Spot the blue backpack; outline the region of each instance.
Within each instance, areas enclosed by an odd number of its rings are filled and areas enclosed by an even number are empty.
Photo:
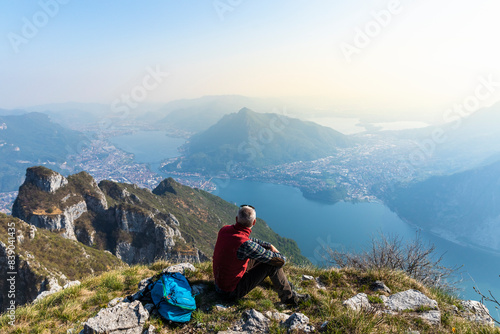
[[[188,322],[191,318],[191,314],[196,308],[195,300],[190,286],[186,278],[181,273],[165,273],[156,281],[151,289],[151,297],[156,308],[162,317],[168,320],[181,323]]]

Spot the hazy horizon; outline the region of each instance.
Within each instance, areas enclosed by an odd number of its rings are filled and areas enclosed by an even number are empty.
[[[500,4],[492,0],[432,2],[428,0],[417,3],[402,1],[354,1],[347,3],[284,1],[273,2],[217,0],[201,3],[150,2],[146,4],[127,1],[116,3],[82,3],[65,0],[43,0],[36,2],[9,2],[0,4],[0,32],[4,36],[0,43],[0,84],[3,93],[0,97],[0,108],[12,108],[72,101],[113,105],[118,100],[123,103],[123,95],[135,95],[134,104],[160,103],[213,95],[234,95],[291,100],[320,108],[338,109],[343,112],[389,115],[403,119],[440,120],[444,110],[475,95],[485,81],[491,83],[480,91],[479,106],[489,106],[500,99],[500,70],[497,57],[500,50],[494,41],[500,24],[496,17]]]

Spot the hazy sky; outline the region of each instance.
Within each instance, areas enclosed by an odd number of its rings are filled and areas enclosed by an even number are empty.
[[[193,98],[205,95],[236,94],[249,96],[312,97],[327,98],[334,105],[351,105],[355,108],[383,112],[398,110],[403,113],[418,112],[425,114],[437,113],[472,94],[479,84],[478,77],[491,77],[500,82],[500,46],[498,42],[500,4],[499,0],[389,1],[262,0],[106,1],[47,0],[37,1],[0,0],[0,109],[66,101],[110,103],[123,95],[134,93],[139,102],[164,102],[182,98]],[[498,93],[482,103],[490,104],[500,97],[500,88]]]

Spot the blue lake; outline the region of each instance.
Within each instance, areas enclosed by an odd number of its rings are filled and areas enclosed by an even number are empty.
[[[256,207],[258,216],[264,219],[274,231],[281,235],[295,240],[303,254],[315,262],[322,260],[321,253],[324,246],[349,250],[361,250],[369,244],[372,236],[376,236],[380,233],[399,235],[408,240],[414,239],[418,229],[407,224],[381,203],[349,203],[325,204],[309,200],[303,197],[299,189],[283,185],[236,180],[216,180],[218,185],[215,194],[230,202],[238,204],[250,204]],[[424,242],[430,242],[436,246],[437,254],[445,253],[443,264],[450,267],[463,265],[462,272],[463,282],[459,285],[464,289],[461,298],[479,300],[479,296],[474,291],[472,287],[477,286],[484,292],[491,290],[495,296],[500,297],[500,256],[473,248],[461,246],[425,232],[420,232]],[[177,148],[184,143],[184,139],[167,137],[162,131],[141,131],[130,135],[115,137],[110,140],[118,147],[133,154],[137,162],[148,163],[155,172],[161,161],[179,155]],[[493,305],[488,305],[491,312],[495,312]]]
[[[131,134],[113,137],[109,139],[115,146],[129,153],[133,153],[135,162],[150,164],[152,171],[158,172],[159,165],[164,159],[179,156],[178,147],[185,143],[186,139],[180,138],[168,137],[164,131],[138,131]]]
[[[258,216],[265,220],[278,234],[295,240],[304,255],[314,261],[322,261],[323,246],[357,251],[363,250],[370,242],[372,236],[376,237],[379,233],[398,235],[409,241],[414,239],[419,229],[408,225],[382,203],[352,203],[340,202],[334,205],[315,202],[304,198],[298,188],[281,185],[237,180],[223,181],[214,194],[237,204],[250,204],[256,207]],[[496,296],[500,296],[499,282],[500,284],[500,256],[473,248],[461,246],[425,232],[420,231],[424,244],[431,243],[436,246],[436,254],[444,254],[443,264],[450,267],[463,266],[460,270],[463,281],[460,286],[465,290],[461,292],[461,298],[479,300],[479,295],[473,290],[473,286],[477,286],[484,292],[491,290]],[[489,305],[490,310],[495,309]]]

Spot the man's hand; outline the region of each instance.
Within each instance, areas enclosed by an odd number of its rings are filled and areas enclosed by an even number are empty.
[[[279,253],[279,250],[278,249],[273,246],[275,245],[270,245],[270,249],[272,252]]]

